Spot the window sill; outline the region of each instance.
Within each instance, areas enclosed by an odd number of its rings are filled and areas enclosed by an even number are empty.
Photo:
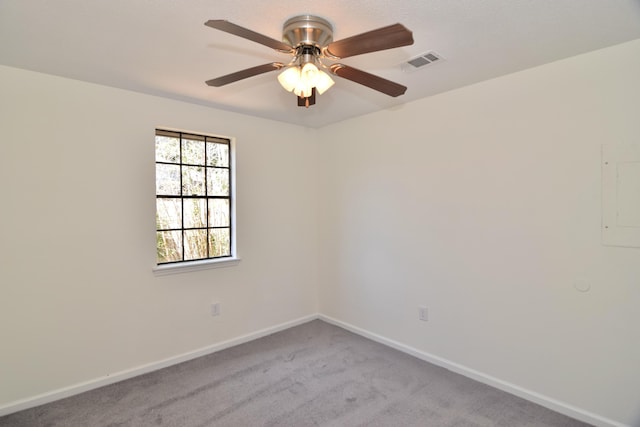
[[[241,260],[240,258],[234,257],[230,258],[194,261],[171,264],[159,265],[153,268],[153,271],[156,276],[160,276],[183,273],[218,268],[229,267],[238,265]]]

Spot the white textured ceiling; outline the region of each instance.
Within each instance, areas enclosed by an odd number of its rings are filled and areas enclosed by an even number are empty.
[[[466,85],[634,39],[640,38],[640,1],[632,0],[316,0],[234,0],[0,0],[0,64],[201,104],[261,117],[313,127],[318,127],[370,112],[394,107],[407,102]],[[205,80],[272,61],[287,62],[290,57],[258,44],[203,26],[207,19],[224,19],[280,40],[284,20],[299,14],[313,14],[326,18],[333,24],[335,40],[399,22],[414,32],[415,45],[348,58],[342,62],[408,86],[407,94],[393,98],[336,76],[336,85],[317,99],[317,104],[308,109],[297,107],[295,96],[284,91],[276,81],[277,72],[268,73],[220,88],[206,87]],[[400,70],[400,63],[432,49],[442,55],[446,61],[408,73]]]

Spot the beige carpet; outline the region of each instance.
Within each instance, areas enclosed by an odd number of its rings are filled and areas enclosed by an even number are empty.
[[[207,426],[487,426],[584,426],[587,425],[509,394],[430,364],[321,321],[313,321],[276,334],[191,361],[62,400],[0,418],[0,426],[24,427],[83,426],[174,426],[178,427]]]

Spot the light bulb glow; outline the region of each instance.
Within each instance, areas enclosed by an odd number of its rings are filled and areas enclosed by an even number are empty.
[[[312,95],[312,90],[313,86],[309,85],[311,84],[303,78],[301,79],[300,79],[299,83],[294,90],[294,92],[297,96],[302,97],[304,98],[309,97]]]
[[[297,67],[290,67],[286,69],[281,73],[279,74],[278,79],[283,88],[289,92],[293,91],[298,85],[301,79],[300,72],[300,68],[296,66]]]
[[[306,81],[306,83],[312,87],[314,87],[316,82],[317,77],[319,72],[318,68],[312,63],[307,63],[302,67],[301,74],[301,78]]]

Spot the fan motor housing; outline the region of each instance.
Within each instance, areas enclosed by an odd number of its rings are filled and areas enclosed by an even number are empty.
[[[333,29],[331,24],[325,19],[311,15],[300,15],[289,19],[283,24],[283,41],[295,48],[300,46],[311,45],[320,48],[325,47],[333,41]]]

